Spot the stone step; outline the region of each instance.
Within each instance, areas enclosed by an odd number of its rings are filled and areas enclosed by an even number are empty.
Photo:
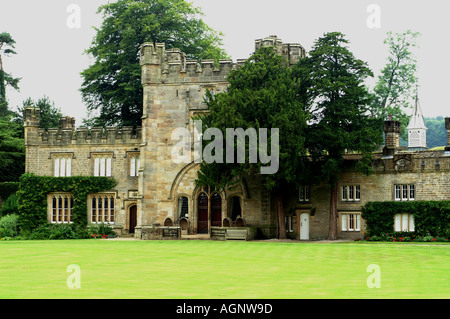
[[[181,235],[181,239],[202,240],[209,240],[210,238],[210,234],[194,234],[192,235]]]

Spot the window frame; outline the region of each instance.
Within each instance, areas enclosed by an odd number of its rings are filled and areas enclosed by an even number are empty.
[[[51,157],[52,162],[53,166],[53,176],[56,177],[71,177],[73,155],[69,153],[62,153],[58,154],[53,154]]]
[[[360,202],[361,200],[361,186],[359,185],[342,185],[341,190],[341,201],[346,202]]]
[[[397,201],[414,201],[416,197],[416,189],[415,184],[394,184],[394,200]]]
[[[128,176],[131,177],[137,177],[139,176],[140,164],[140,153],[138,152],[136,153],[129,153],[128,156]]]
[[[72,193],[58,192],[56,193],[52,193],[48,194],[47,206],[48,222],[54,224],[68,224],[73,223],[73,214],[74,198]]]
[[[112,177],[112,164],[113,154],[108,152],[109,153],[100,153],[92,154],[93,162],[93,176],[98,177]]]
[[[89,223],[94,224],[99,224],[103,223],[107,224],[114,225],[116,221],[116,193],[97,193],[95,194],[89,194],[88,197],[89,217],[88,215]]]
[[[307,185],[303,185],[299,187],[299,202],[310,202],[311,192],[311,187]]]
[[[414,215],[409,213],[402,213],[398,214],[394,214],[394,232],[415,232],[415,226]]]
[[[361,212],[343,212],[339,213],[340,217],[340,223],[341,231],[344,232],[361,232],[361,223],[362,221]],[[345,223],[345,228],[344,225],[344,221]]]
[[[294,232],[294,215],[286,215],[285,218],[285,229],[286,233],[290,233]]]

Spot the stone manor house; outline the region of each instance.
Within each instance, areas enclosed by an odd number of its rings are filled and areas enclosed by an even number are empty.
[[[142,83],[144,92],[142,126],[136,129],[129,127],[88,128],[75,126],[74,118],[61,117],[60,127],[46,130],[39,129],[39,109],[29,106],[25,111],[26,172],[42,175],[61,177],[68,176],[111,176],[119,182],[115,188],[103,193],[88,195],[88,223],[110,223],[119,235],[131,234],[136,238],[149,239],[201,234],[219,235],[234,230],[245,230],[244,238],[276,234],[276,212],[274,201],[264,190],[257,179],[242,178],[239,186],[224,192],[196,187],[195,182],[199,163],[174,163],[171,157],[171,150],[177,141],[171,141],[172,130],[181,127],[193,130],[193,114],[206,111],[204,100],[206,90],[221,92],[227,89],[226,75],[246,60],[220,60],[218,65],[208,60],[201,62],[186,60],[184,53],[177,49],[166,49],[163,43],[144,43],[140,49],[140,64],[142,68]],[[346,239],[361,237],[365,230],[365,222],[361,217],[361,208],[367,201],[450,200],[450,133],[446,150],[432,151],[426,148],[426,130],[419,104],[417,102],[408,130],[409,148],[399,147],[400,123],[386,120],[384,128],[386,136],[384,147],[374,154],[373,166],[375,173],[369,177],[357,172],[350,166],[340,177],[338,211],[339,238]],[[296,189],[285,190],[289,199],[285,204],[287,237],[305,240],[324,239],[328,237],[330,188],[324,183],[320,185],[306,185]],[[71,193],[50,193],[48,197],[48,223],[70,222]],[[300,44],[284,44],[275,35],[255,41],[255,47],[272,46],[292,65],[307,54]],[[395,230],[414,230],[414,219],[404,214],[395,217]],[[446,118],[446,131],[450,132],[450,118]],[[347,160],[350,164],[356,155],[348,155]]]

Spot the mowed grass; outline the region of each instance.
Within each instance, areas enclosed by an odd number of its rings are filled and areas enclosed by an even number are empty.
[[[187,240],[175,241],[129,241],[92,239],[86,240],[43,241],[0,241],[0,299],[15,298],[43,299],[56,298],[99,298],[194,299],[198,298],[219,299],[234,299],[254,298],[258,299],[327,298],[450,298],[450,245],[420,245],[383,243],[297,243]],[[80,270],[80,288],[69,288],[66,281],[72,273],[67,271],[67,266],[76,264]],[[378,265],[380,270],[380,288],[368,288],[367,280],[373,273],[367,271],[369,265]]]

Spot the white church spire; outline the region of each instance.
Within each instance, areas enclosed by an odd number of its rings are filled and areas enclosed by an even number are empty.
[[[426,127],[419,101],[417,94],[416,99],[412,114],[410,120],[409,124],[406,128],[408,132],[408,148],[411,150],[423,150],[427,148],[426,135],[427,127]]]

